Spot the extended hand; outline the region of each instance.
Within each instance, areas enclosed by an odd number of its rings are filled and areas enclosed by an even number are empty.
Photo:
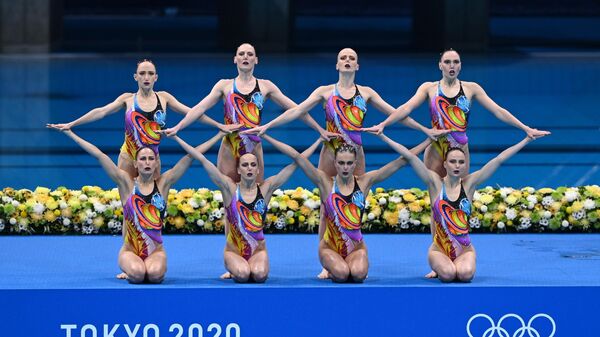
[[[540,130],[533,128],[528,128],[526,132],[528,137],[535,140],[535,139],[543,137],[547,135],[552,134],[548,131]]]
[[[435,141],[440,137],[445,135],[451,132],[451,130],[449,130],[430,128],[432,129],[427,129],[426,133],[428,137],[434,141]]]
[[[265,125],[261,125],[263,126],[260,126],[245,130],[241,132],[240,133],[240,134],[249,135],[256,135],[260,136],[264,134],[267,130],[269,128]]]
[[[380,124],[367,128],[362,128],[361,131],[366,132],[372,133],[376,135],[379,135],[383,133],[385,127],[381,124]]]
[[[341,136],[339,133],[336,133],[324,130],[320,135],[320,138],[324,141],[329,141],[333,139],[337,138]]]
[[[237,131],[244,125],[241,123],[237,123],[239,124],[228,124],[230,125],[220,124],[218,126],[219,130],[227,134],[229,134],[233,132]]]
[[[45,125],[47,126],[45,127],[55,129],[61,131],[66,131],[71,129],[71,127],[70,123],[53,124],[49,123]]]

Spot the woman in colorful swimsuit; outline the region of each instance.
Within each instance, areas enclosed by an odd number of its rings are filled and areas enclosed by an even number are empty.
[[[320,190],[322,209],[321,217],[325,219],[324,235],[319,244],[319,258],[323,267],[334,282],[363,282],[367,276],[369,264],[367,250],[361,231],[362,221],[366,198],[372,185],[383,181],[407,163],[403,157],[399,157],[379,169],[358,175],[356,174],[357,158],[356,148],[347,144],[343,144],[336,149],[334,154],[336,174],[332,177],[327,173],[315,167],[305,156],[300,154],[290,146],[280,142],[268,136],[262,136],[281,152],[293,158],[298,165]],[[415,154],[421,153],[430,142],[429,138],[411,150]]]
[[[491,112],[500,120],[524,131],[528,137],[537,138],[547,135],[549,131],[543,131],[528,127],[521,122],[508,111],[497,104],[489,97],[480,85],[474,82],[462,81],[458,79],[461,68],[461,62],[460,55],[455,50],[449,49],[441,54],[438,66],[442,74],[442,79],[435,82],[425,82],[418,89],[414,96],[398,108],[395,113],[391,115],[384,121],[376,126],[362,130],[380,134],[386,126],[406,117],[414,110],[425,102],[429,102],[430,106],[431,121],[433,128],[450,131],[447,135],[439,137],[425,152],[425,162],[426,166],[443,177],[446,173],[443,166],[448,148],[460,147],[466,155],[466,165],[468,170],[470,161],[467,133],[467,129],[470,113],[471,102],[476,99],[483,107]]]
[[[123,237],[124,241],[118,257],[119,266],[123,272],[117,278],[125,278],[131,283],[140,283],[144,282],[159,283],[163,280],[167,267],[167,260],[161,233],[167,206],[166,201],[170,188],[184,173],[190,166],[193,160],[189,155],[185,156],[180,160],[169,170],[160,175],[155,174],[160,166],[157,154],[153,147],[142,147],[136,153],[133,163],[136,178],[132,178],[130,174],[116,165],[107,155],[100,151],[97,147],[78,136],[69,129],[62,129],[58,127],[48,126],[61,131],[72,139],[82,148],[97,159],[110,178],[117,184],[121,202],[123,206]],[[205,152],[225,134],[221,132],[208,141],[196,148],[197,152]]]
[[[341,145],[345,144],[354,147],[357,157],[355,175],[361,175],[365,173],[365,156],[362,145],[361,131],[367,110],[367,102],[386,115],[394,113],[395,109],[382,99],[376,91],[369,87],[355,84],[356,73],[359,69],[358,56],[354,49],[344,48],[338,53],[336,67],[339,77],[337,83],[319,87],[304,101],[265,125],[242,132],[242,134],[255,134],[260,135],[266,132],[269,128],[289,122],[297,118],[303,118],[310,116],[308,112],[319,104],[323,104],[325,110],[326,128],[327,134],[321,136],[327,141],[321,150],[318,168],[330,176],[334,176],[336,172],[334,161],[334,153]],[[439,130],[426,128],[410,118],[401,121],[408,126],[425,132],[428,136],[434,139],[445,132]],[[323,217],[321,218],[319,240],[323,238],[325,226]],[[322,278],[328,277],[324,269],[317,277]],[[325,212],[321,208],[321,213]]]
[[[503,162],[507,160],[535,138],[527,137],[505,150],[486,164],[479,170],[469,174],[467,164],[466,153],[459,147],[453,147],[447,150],[443,166],[447,174],[442,178],[434,171],[430,169],[416,156],[403,146],[393,141],[383,134],[379,137],[405,158],[428,187],[432,211],[432,217],[431,230],[433,242],[429,249],[428,256],[429,264],[433,271],[425,276],[429,278],[437,277],[444,282],[470,282],[475,274],[476,264],[476,253],[469,236],[469,218],[471,211],[471,201],[476,188],[493,174]]]
[[[122,109],[126,108],[125,121],[125,139],[118,158],[118,167],[128,172],[131,177],[135,177],[136,171],[134,167],[134,163],[137,152],[144,147],[150,147],[158,156],[161,137],[159,131],[165,126],[167,117],[166,110],[168,106],[175,111],[184,114],[188,112],[190,108],[181,103],[172,95],[164,91],[154,92],[154,85],[159,78],[154,63],[150,60],[145,59],[137,63],[137,68],[133,77],[138,85],[138,91],[134,93],[125,93],[116,98],[113,102],[101,107],[92,110],[72,122],[59,124],[48,124],[47,126],[57,128],[61,130],[69,130],[74,127],[101,119]],[[206,116],[203,121],[228,133],[232,128],[219,123]],[[160,166],[156,172],[160,175]]]
[[[203,165],[209,177],[221,190],[227,216],[225,225],[226,245],[224,251],[224,263],[228,272],[221,276],[221,278],[233,278],[237,283],[252,282],[262,283],[267,279],[269,271],[269,262],[263,230],[264,222],[271,197],[274,191],[286,182],[296,169],[296,164],[290,164],[277,174],[259,183],[260,170],[257,157],[251,153],[242,154],[236,166],[237,173],[241,178],[238,183],[223,173],[201,153],[176,136],[172,136],[185,150]],[[302,154],[309,157],[315,150],[321,141],[317,141]]]
[[[164,131],[167,136],[172,136],[189,125],[201,116],[205,116],[205,112],[222,100],[224,104],[224,116],[225,124],[230,125],[241,124],[240,131],[260,126],[264,103],[267,99],[271,99],[278,105],[287,110],[297,105],[283,94],[279,88],[271,81],[254,77],[254,70],[258,60],[254,47],[246,42],[238,47],[233,60],[237,67],[238,75],[235,79],[223,79],[216,83],[209,94],[197,104],[183,120],[175,126]],[[217,161],[218,169],[236,182],[241,178],[237,172],[237,163],[240,157],[248,152],[257,156],[259,165],[259,183],[263,180],[264,167],[262,147],[259,136],[234,132],[227,135],[222,142]],[[321,134],[326,133],[310,116],[306,116],[304,120]]]

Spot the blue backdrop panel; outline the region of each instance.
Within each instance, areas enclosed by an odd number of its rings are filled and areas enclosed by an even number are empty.
[[[594,287],[386,287],[368,288],[343,285],[335,288],[291,288],[177,289],[93,290],[1,290],[0,295],[3,311],[0,317],[0,326],[4,336],[44,337],[49,336],[253,336],[299,337],[312,336],[519,336],[597,336],[600,287]]]

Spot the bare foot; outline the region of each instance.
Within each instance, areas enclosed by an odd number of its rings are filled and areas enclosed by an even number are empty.
[[[431,272],[425,275],[425,278],[430,278],[428,279],[436,278],[438,277],[437,273],[435,271],[431,271]]]
[[[330,277],[329,273],[324,267],[321,272],[317,275],[318,279],[329,279]]]
[[[220,279],[231,279],[232,277],[231,273],[230,272],[226,272],[220,276]]]
[[[116,276],[117,279],[128,279],[128,277],[126,273],[123,272],[117,275]]]

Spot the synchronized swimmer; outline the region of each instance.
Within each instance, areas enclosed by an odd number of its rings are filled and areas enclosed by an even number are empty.
[[[494,173],[502,163],[514,155],[528,143],[551,133],[527,126],[493,101],[477,83],[457,80],[461,67],[460,55],[452,48],[441,53],[438,66],[442,74],[442,80],[423,83],[412,98],[395,109],[381,98],[374,89],[354,83],[359,68],[358,54],[348,47],[338,53],[336,66],[339,76],[337,83],[319,87],[304,101],[298,105],[286,96],[271,81],[254,77],[254,70],[259,61],[252,44],[244,43],[237,48],[233,61],[237,68],[238,77],[217,82],[209,94],[191,109],[165,91],[155,92],[153,88],[158,76],[154,62],[147,60],[139,61],[134,77],[138,85],[138,92],[121,94],[114,102],[90,111],[74,121],[62,124],[47,124],[47,127],[61,131],[98,160],[105,171],[117,185],[124,211],[123,244],[118,259],[122,273],[117,276],[133,283],[161,283],[168,267],[161,232],[170,188],[184,173],[195,159],[201,163],[210,178],[221,190],[226,211],[224,264],[227,271],[221,278],[231,278],[237,282],[265,282],[269,274],[269,261],[263,229],[270,198],[275,190],[284,184],[299,166],[320,191],[321,201],[318,253],[323,270],[318,278],[329,278],[334,282],[363,282],[368,276],[368,251],[361,232],[366,197],[373,185],[384,180],[408,163],[428,187],[432,208],[432,243],[427,257],[432,270],[426,277],[439,279],[444,282],[470,282],[476,272],[476,253],[469,237],[469,219],[473,195],[477,187]],[[499,119],[524,131],[527,137],[505,150],[477,171],[469,174],[470,165],[467,131],[471,103],[475,99]],[[97,147],[76,135],[71,128],[103,118],[125,107],[125,138],[117,165]],[[266,134],[267,130],[299,118],[319,133],[320,138],[302,153]],[[366,172],[362,132],[374,133],[401,155],[379,169]],[[425,133],[426,140],[411,150],[385,136],[382,130],[396,121]],[[219,129],[219,134],[195,148],[178,137],[178,132],[197,120]],[[293,162],[271,177],[263,179],[264,159],[261,140],[265,140],[282,153],[292,158]],[[169,170],[161,174],[159,147],[163,135],[172,138],[188,153]],[[431,129],[423,126],[407,116],[426,100],[430,103]],[[268,123],[261,125],[263,106],[268,97],[286,111]],[[381,124],[365,129],[363,125],[368,103],[388,116]],[[204,113],[220,101],[224,102],[224,122],[219,124]],[[166,129],[166,106],[186,116],[176,125]],[[325,129],[319,125],[307,112],[322,103],[325,110]],[[202,155],[222,138],[216,165]],[[322,142],[318,167],[308,159]],[[417,157],[421,152],[425,153],[423,162]]]

